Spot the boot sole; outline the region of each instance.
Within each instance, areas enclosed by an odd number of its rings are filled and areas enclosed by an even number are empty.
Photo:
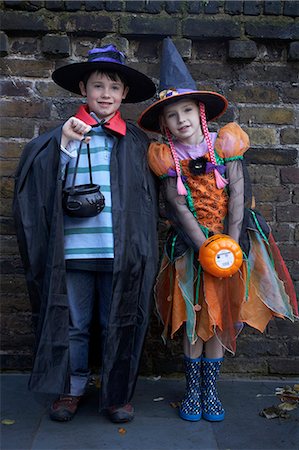
[[[192,421],[190,422],[195,422],[201,420],[202,416],[201,412],[200,414],[193,415],[184,413],[180,409],[179,411],[179,415],[183,420]]]

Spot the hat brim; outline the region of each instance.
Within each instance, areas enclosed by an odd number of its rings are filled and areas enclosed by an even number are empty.
[[[205,91],[190,91],[159,100],[151,105],[143,112],[138,120],[139,126],[145,130],[158,133],[161,133],[159,119],[161,113],[163,108],[168,105],[184,98],[201,102],[205,105],[205,108],[207,121],[211,121],[221,116],[226,110],[228,106],[228,100],[223,96],[215,92]]]
[[[138,71],[123,64],[103,61],[98,62],[88,62],[76,63],[61,67],[54,71],[52,75],[52,78],[57,85],[73,93],[81,95],[79,84],[87,73],[92,71],[111,72],[115,72],[124,76],[130,89],[123,103],[134,103],[146,100],[154,96],[156,91],[155,85],[150,78]]]

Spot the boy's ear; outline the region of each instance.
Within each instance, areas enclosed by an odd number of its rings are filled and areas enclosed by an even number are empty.
[[[83,81],[80,81],[79,84],[79,86],[82,96],[86,96],[86,89],[84,84]]]
[[[129,91],[129,87],[127,86],[126,86],[123,93],[122,99],[125,99]]]

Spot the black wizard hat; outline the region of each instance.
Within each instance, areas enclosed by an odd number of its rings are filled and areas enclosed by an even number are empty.
[[[152,80],[142,73],[126,65],[125,62],[126,58],[124,54],[117,49],[114,45],[109,44],[103,47],[91,49],[88,53],[88,60],[84,62],[70,64],[59,68],[53,72],[52,77],[55,83],[61,87],[69,91],[77,94],[81,94],[79,83],[84,80],[85,75],[95,70],[107,72],[116,72],[123,76],[126,81],[129,88],[129,92],[123,102],[130,103],[140,102],[148,99],[154,96],[156,91],[155,85]]]
[[[160,81],[158,99],[143,112],[138,120],[139,125],[146,130],[160,133],[159,116],[165,106],[171,103],[179,100],[183,98],[188,98],[193,99],[204,104],[207,121],[213,120],[223,114],[227,108],[228,103],[225,97],[215,92],[205,91],[199,91],[182,58],[175,46],[172,40],[168,37],[163,40],[162,55],[160,69]]]

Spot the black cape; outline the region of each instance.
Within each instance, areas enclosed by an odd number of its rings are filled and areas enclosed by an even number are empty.
[[[158,205],[156,184],[155,179],[147,165],[147,154],[148,140],[145,134],[132,124],[128,123],[126,135],[119,138],[112,151],[110,164],[111,176],[112,211],[114,235],[114,251],[113,296],[106,343],[103,353],[101,394],[102,407],[125,404],[129,402],[134,392],[140,358],[151,310],[152,290],[157,269],[158,255],[157,223],[158,219]],[[36,330],[36,344],[33,368],[29,383],[29,389],[40,392],[61,394],[69,390],[69,353],[68,336],[69,316],[65,277],[63,216],[62,205],[62,193],[63,183],[60,173],[60,151],[61,127],[32,140],[24,149],[16,175],[13,209],[20,252],[24,267]]]

